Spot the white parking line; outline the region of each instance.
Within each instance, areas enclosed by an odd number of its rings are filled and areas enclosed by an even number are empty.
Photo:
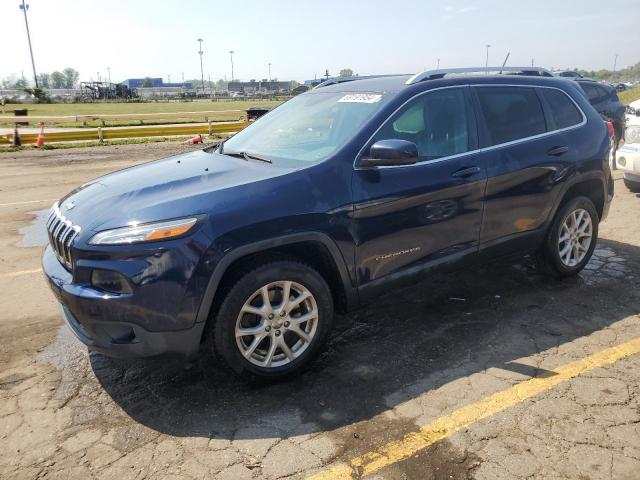
[[[2,273],[0,274],[0,278],[5,278],[18,276],[30,274],[32,274],[42,271],[40,270],[42,269],[38,268],[37,269],[25,270],[6,273]]]
[[[28,201],[16,202],[4,203],[0,203],[0,207],[8,206],[21,205],[38,203],[47,202],[52,202],[56,199],[44,199],[42,200],[36,200]]]

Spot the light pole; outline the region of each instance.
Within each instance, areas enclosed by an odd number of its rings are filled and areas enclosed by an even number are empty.
[[[110,70],[111,70],[110,67],[107,67],[108,77],[108,83],[111,83]]]
[[[268,81],[271,81],[271,65],[273,64],[269,63],[268,64]]]
[[[619,55],[620,54],[616,53],[614,59],[613,72],[615,72],[616,71],[617,61]]]
[[[34,59],[32,47],[28,22],[27,15],[27,10],[29,9],[29,5],[25,4],[25,0],[22,0],[22,4],[19,5],[19,7],[23,12],[24,16],[27,35],[31,60],[33,71],[34,80],[36,88],[39,88]]]
[[[440,58],[438,58],[437,61],[437,67],[435,68],[439,69],[440,65]]]
[[[229,51],[230,56],[231,70],[231,81],[235,80],[234,79],[234,70],[233,57],[234,51],[232,50]]]
[[[199,43],[199,50],[198,52],[200,56],[201,76],[201,81],[203,92],[203,96],[204,94],[204,83],[203,64],[203,60],[202,55],[203,57],[202,44],[203,40],[200,38],[196,39]]]
[[[486,53],[485,68],[488,68],[489,54],[489,49],[491,46],[490,44],[486,44]]]

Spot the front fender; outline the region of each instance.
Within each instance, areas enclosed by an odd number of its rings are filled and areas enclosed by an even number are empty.
[[[196,317],[196,323],[205,322],[209,315],[217,289],[223,276],[234,262],[249,255],[277,247],[312,241],[320,243],[326,247],[337,267],[346,297],[348,310],[354,308],[359,304],[357,290],[352,284],[348,271],[347,265],[336,243],[326,234],[319,232],[301,232],[264,240],[240,246],[226,253],[217,263],[209,280]]]

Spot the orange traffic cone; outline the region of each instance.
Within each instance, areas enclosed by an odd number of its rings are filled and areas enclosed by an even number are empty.
[[[41,129],[36,142],[36,147],[40,148],[40,147],[44,146],[45,142],[44,133],[44,122],[41,122],[40,125]]]
[[[203,143],[203,140],[201,135],[199,134],[186,141],[182,142],[183,145],[194,144]]]

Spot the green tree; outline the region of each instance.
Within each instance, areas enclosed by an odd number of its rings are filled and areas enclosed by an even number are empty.
[[[58,89],[65,88],[66,82],[66,78],[64,74],[62,72],[58,71],[54,71],[50,76],[50,82],[51,88]]]
[[[339,75],[342,77],[349,77],[353,76],[353,70],[349,68],[345,68],[345,69],[340,70]]]
[[[79,78],[79,72],[72,68],[68,67],[62,71],[65,78],[65,84],[64,88],[71,89],[75,88]]]
[[[142,86],[144,88],[149,88],[153,86],[153,83],[150,77],[145,77],[147,78],[144,78]]]
[[[50,75],[47,73],[40,73],[42,74],[38,74],[38,83],[40,88],[50,88]]]
[[[28,84],[25,78],[23,77],[16,80],[13,86],[14,89],[24,89],[28,87]]]

